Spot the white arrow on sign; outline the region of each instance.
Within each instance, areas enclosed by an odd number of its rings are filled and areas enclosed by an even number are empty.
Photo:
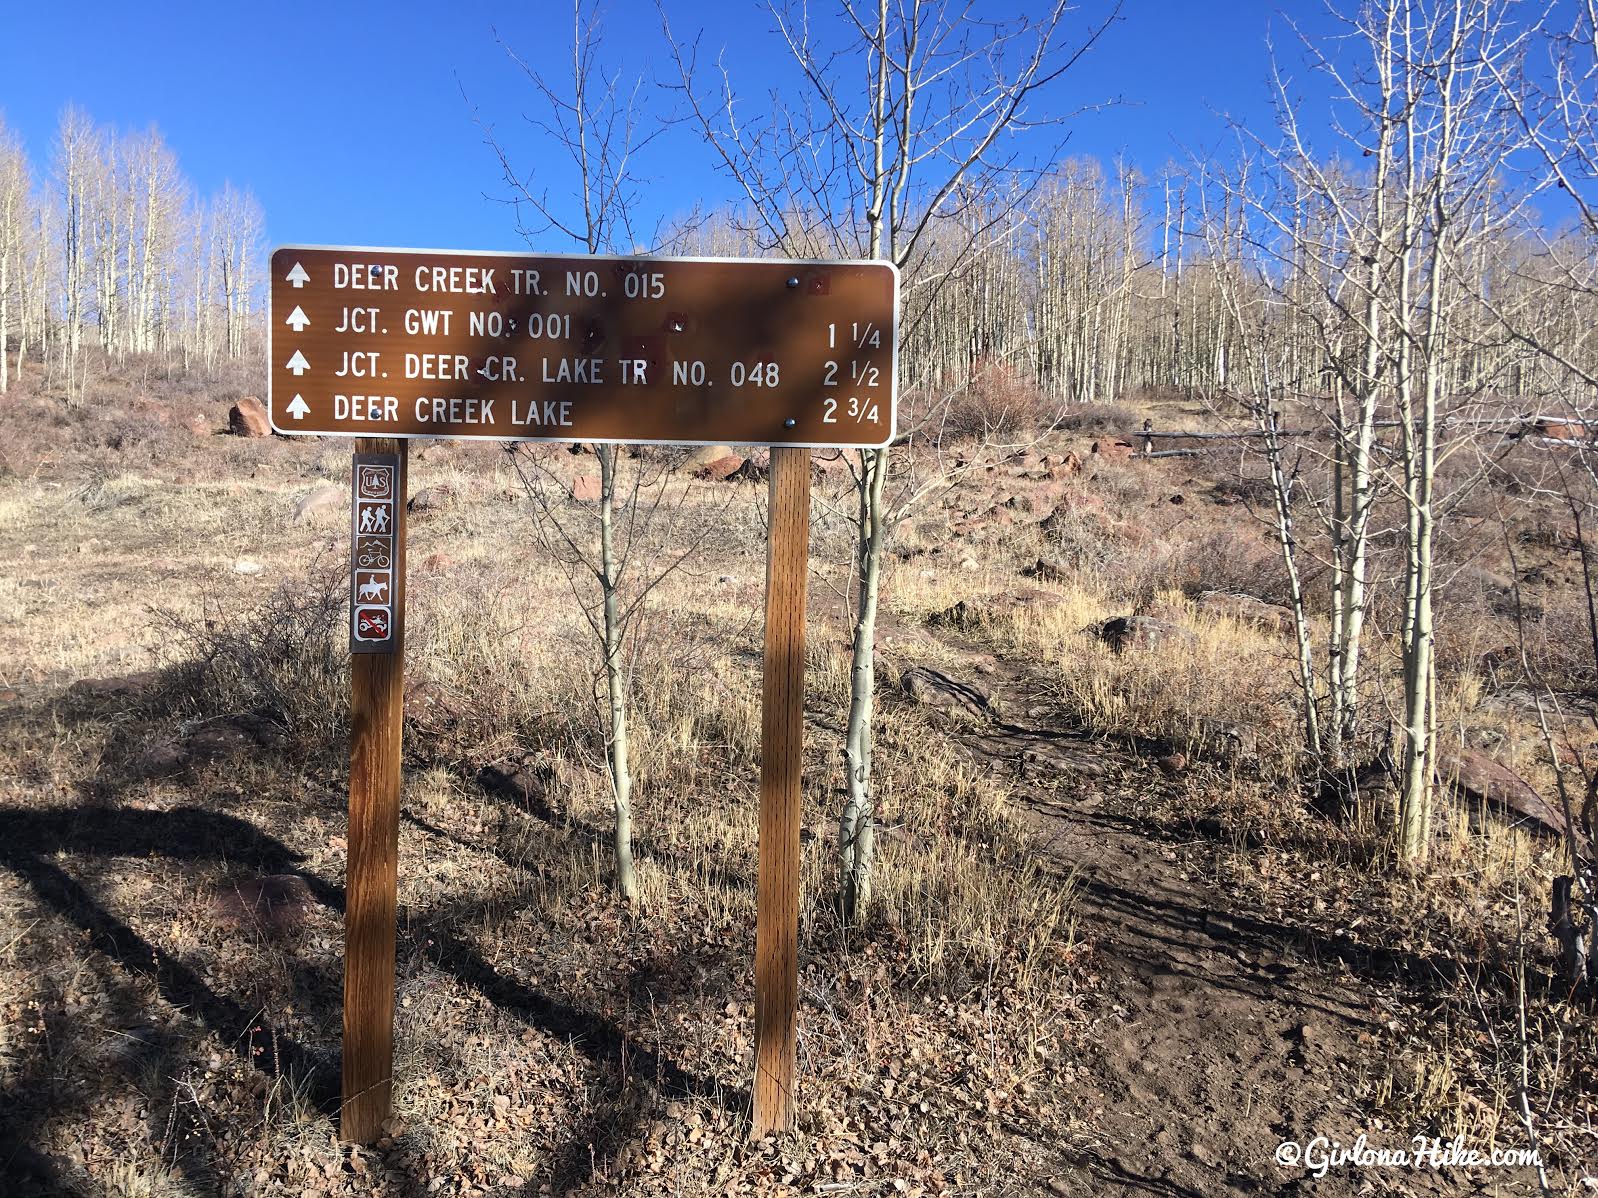
[[[300,351],[296,350],[294,354],[286,364],[286,368],[292,372],[298,377],[309,369],[309,363]]]
[[[301,264],[296,262],[286,276],[286,280],[296,289],[301,288],[309,280],[309,276]]]
[[[286,318],[285,323],[293,327],[296,332],[300,332],[310,321],[301,307],[296,306],[292,313]]]
[[[297,420],[303,419],[309,412],[309,407],[300,395],[296,393],[291,401],[287,406],[287,412]]]

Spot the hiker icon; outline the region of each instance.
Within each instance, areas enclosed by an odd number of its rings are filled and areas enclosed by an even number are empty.
[[[386,534],[390,528],[389,505],[385,503],[361,503],[359,507],[357,529],[358,533],[369,533]]]

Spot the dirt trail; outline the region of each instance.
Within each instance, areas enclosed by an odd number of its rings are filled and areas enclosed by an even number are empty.
[[[1092,1133],[1070,1148],[1071,1166],[1053,1185],[1065,1194],[1132,1195],[1528,1193],[1517,1178],[1499,1175],[1482,1190],[1461,1176],[1418,1170],[1338,1168],[1322,1178],[1276,1164],[1277,1145],[1324,1135],[1350,1146],[1363,1129],[1374,1147],[1409,1147],[1407,1132],[1376,1127],[1352,1097],[1383,1076],[1381,1021],[1403,994],[1398,981],[1351,967],[1338,947],[1255,909],[1205,877],[1218,846],[1212,840],[1181,842],[1138,816],[1136,798],[1167,782],[1153,763],[1078,734],[1012,723],[991,713],[1025,712],[1037,693],[1021,670],[944,631],[936,640],[963,656],[971,672],[918,671],[923,692],[944,690],[947,705],[977,716],[954,732],[976,758],[1019,778],[1014,791],[1063,872],[1075,871],[1079,887],[1078,934],[1093,942],[1103,981],[1085,1042],[1081,1086]],[[983,691],[997,702],[982,713]]]

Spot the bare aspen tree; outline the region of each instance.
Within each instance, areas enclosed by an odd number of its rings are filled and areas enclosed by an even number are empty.
[[[28,348],[30,328],[36,331],[41,355],[47,378],[50,367],[49,338],[49,271],[51,259],[50,247],[52,240],[51,205],[44,203],[35,205],[32,227],[34,234],[31,247],[27,252],[15,373],[21,375]]]
[[[214,342],[214,317],[212,299],[215,289],[215,247],[209,232],[212,204],[202,199],[190,211],[188,221],[188,266],[186,286],[190,301],[188,314],[189,332],[185,342],[185,367],[196,358],[207,366],[211,366]]]
[[[1493,185],[1516,144],[1505,125],[1494,72],[1513,68],[1527,35],[1508,36],[1504,6],[1491,0],[1460,0],[1433,8],[1407,0],[1389,0],[1398,17],[1390,36],[1397,47],[1398,86],[1407,99],[1398,118],[1395,181],[1401,211],[1396,310],[1396,397],[1406,529],[1405,605],[1401,635],[1404,667],[1403,754],[1398,836],[1400,858],[1411,866],[1425,862],[1429,848],[1434,800],[1435,691],[1436,681],[1434,604],[1435,554],[1439,508],[1436,471],[1443,456],[1444,401],[1453,401],[1472,384],[1463,315],[1467,308],[1473,245],[1511,215],[1498,208]]]
[[[1018,127],[1032,120],[1027,105],[1082,57],[1115,18],[1117,8],[1083,28],[1076,42],[1067,42],[1069,6],[1056,0],[1032,18],[996,22],[976,5],[911,0],[904,4],[844,2],[835,25],[822,27],[804,3],[772,2],[768,11],[805,84],[784,113],[746,122],[731,77],[724,69],[719,89],[703,91],[696,76],[695,47],[676,40],[667,24],[683,96],[696,122],[747,205],[748,230],[759,246],[798,256],[820,243],[836,254],[893,261],[915,296],[915,266],[941,218],[960,214],[961,200],[1000,195],[1017,174],[1007,142]],[[872,739],[875,687],[875,640],[884,547],[892,523],[885,499],[894,459],[891,449],[861,451],[855,472],[855,620],[851,646],[850,699],[844,750],[847,796],[839,817],[839,909],[845,921],[860,918],[869,903],[875,850]],[[916,325],[914,308],[902,318],[908,329]]]
[[[158,331],[164,320],[162,277],[170,268],[176,247],[176,220],[183,201],[183,187],[175,159],[156,129],[124,143],[124,158],[127,241],[125,259],[128,317],[121,349],[127,353],[150,353],[158,349]]]
[[[1533,226],[1530,246],[1506,268],[1484,297],[1484,304],[1506,332],[1552,368],[1552,375],[1535,393],[1564,408],[1573,394],[1586,394],[1585,414],[1598,393],[1598,202],[1591,193],[1598,178],[1598,3],[1586,0],[1570,7],[1567,27],[1540,26],[1536,33],[1550,68],[1544,72],[1516,71],[1496,62],[1488,64],[1528,148],[1543,166],[1540,188],[1575,220],[1575,228],[1549,232]]]
[[[612,797],[616,888],[624,900],[635,901],[638,891],[633,855],[633,779],[629,741],[632,663],[627,656],[629,637],[636,643],[635,624],[651,591],[684,557],[650,563],[644,560],[647,536],[680,502],[662,465],[651,479],[641,463],[628,464],[617,445],[594,446],[600,473],[596,518],[597,547],[591,546],[582,516],[564,515],[562,485],[537,461],[518,456],[515,464],[534,503],[539,537],[562,565],[600,647],[605,690],[606,761]],[[578,0],[571,5],[571,77],[557,87],[512,54],[534,87],[545,116],[531,120],[544,137],[568,155],[577,177],[577,208],[550,199],[540,168],[520,173],[491,130],[486,130],[517,212],[519,232],[528,239],[553,230],[591,254],[636,248],[630,218],[637,184],[632,157],[656,135],[641,133],[640,86],[624,89],[619,72],[607,74],[597,64],[600,41],[597,17]],[[588,600],[583,583],[590,578],[598,590],[598,604]]]
[[[1387,37],[1396,14],[1366,10],[1357,18],[1370,59],[1345,63],[1304,38],[1311,69],[1331,80],[1334,107],[1350,113],[1338,125],[1358,161],[1370,163],[1360,174],[1312,154],[1290,80],[1277,65],[1272,74],[1280,140],[1268,143],[1262,134],[1240,129],[1244,144],[1237,181],[1216,180],[1235,201],[1234,219],[1250,227],[1250,234],[1210,248],[1211,257],[1250,271],[1252,292],[1279,305],[1282,316],[1275,333],[1253,345],[1249,375],[1256,379],[1268,363],[1279,387],[1269,410],[1291,398],[1324,426],[1330,440],[1329,493],[1308,495],[1327,534],[1330,626],[1325,655],[1326,692],[1330,709],[1321,745],[1328,768],[1343,770],[1346,748],[1358,733],[1361,699],[1360,667],[1368,601],[1370,536],[1379,488],[1372,457],[1392,354],[1383,320],[1396,259],[1397,233],[1389,212],[1396,121],[1395,56]],[[1233,295],[1226,302],[1236,320],[1243,300]],[[1278,534],[1288,544],[1279,503]],[[1300,657],[1304,654],[1304,626],[1299,619]],[[1252,177],[1246,173],[1254,155],[1258,160]]]
[[[252,195],[228,185],[212,199],[193,198],[174,155],[155,128],[132,136],[97,128],[85,113],[70,107],[61,116],[44,189],[35,197],[29,161],[20,144],[0,126],[0,355],[0,389],[8,385],[32,354],[42,364],[46,383],[64,382],[68,403],[81,395],[86,348],[95,343],[107,359],[160,351],[180,351],[185,366],[240,358],[254,351],[259,336],[262,214]]]
[[[1204,208],[1208,195],[1200,194],[1202,228],[1214,290],[1234,327],[1223,338],[1240,346],[1239,390],[1221,389],[1220,398],[1243,407],[1251,419],[1266,466],[1273,503],[1273,525],[1286,576],[1296,650],[1297,679],[1301,697],[1305,752],[1318,763],[1324,752],[1313,630],[1306,607],[1294,510],[1303,451],[1290,463],[1285,456],[1279,420],[1281,405],[1293,396],[1291,337],[1284,331],[1294,315],[1270,280],[1269,266],[1249,271],[1244,246],[1249,239],[1246,204],[1231,202],[1217,215]],[[1246,158],[1235,183],[1221,193],[1229,199],[1250,193]]]
[[[212,210],[211,235],[217,269],[218,299],[223,322],[223,351],[230,358],[238,358],[244,355],[260,277],[262,217],[259,205],[252,195],[225,184]]]
[[[60,362],[70,390],[76,387],[79,358],[89,303],[89,270],[93,219],[91,203],[94,176],[99,172],[102,152],[100,140],[86,115],[70,107],[63,115],[58,128],[54,173],[57,201],[61,214],[61,271],[64,325],[60,341]]]
[[[27,161],[20,140],[0,122],[0,392],[7,390],[10,382],[9,347],[14,318],[20,326],[26,323],[27,290],[24,285],[23,241],[29,216],[31,182]],[[21,372],[20,356],[25,334],[18,329],[19,354],[17,373]]]

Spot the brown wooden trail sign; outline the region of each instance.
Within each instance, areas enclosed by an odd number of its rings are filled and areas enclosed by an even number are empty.
[[[889,263],[546,256],[328,247],[283,247],[272,254],[268,405],[279,434],[359,436],[351,476],[351,585],[352,715],[346,919],[342,1137],[359,1143],[374,1140],[391,1110],[405,591],[406,439],[439,438],[771,445],[755,977],[756,1013],[752,1130],[757,1136],[790,1129],[794,1123],[805,607],[810,506],[809,446],[860,448],[889,444],[896,430],[897,273]]]
[[[386,644],[376,651],[357,652],[352,659],[351,739],[345,921],[345,973],[342,1075],[341,1136],[346,1140],[364,1143],[374,1140],[391,1110],[398,848],[403,712],[406,450],[404,441],[358,441],[352,472],[353,510],[359,513],[380,480],[363,476],[363,470],[391,467],[392,501],[389,608],[394,616]],[[363,536],[352,537],[352,553],[358,566]],[[370,650],[352,630],[352,648]],[[359,595],[352,605],[352,620],[360,617]]]
[[[895,435],[898,271],[886,262],[534,255],[348,247],[286,246],[273,251],[270,268],[269,409],[272,427],[281,434],[850,447],[886,445]]]

